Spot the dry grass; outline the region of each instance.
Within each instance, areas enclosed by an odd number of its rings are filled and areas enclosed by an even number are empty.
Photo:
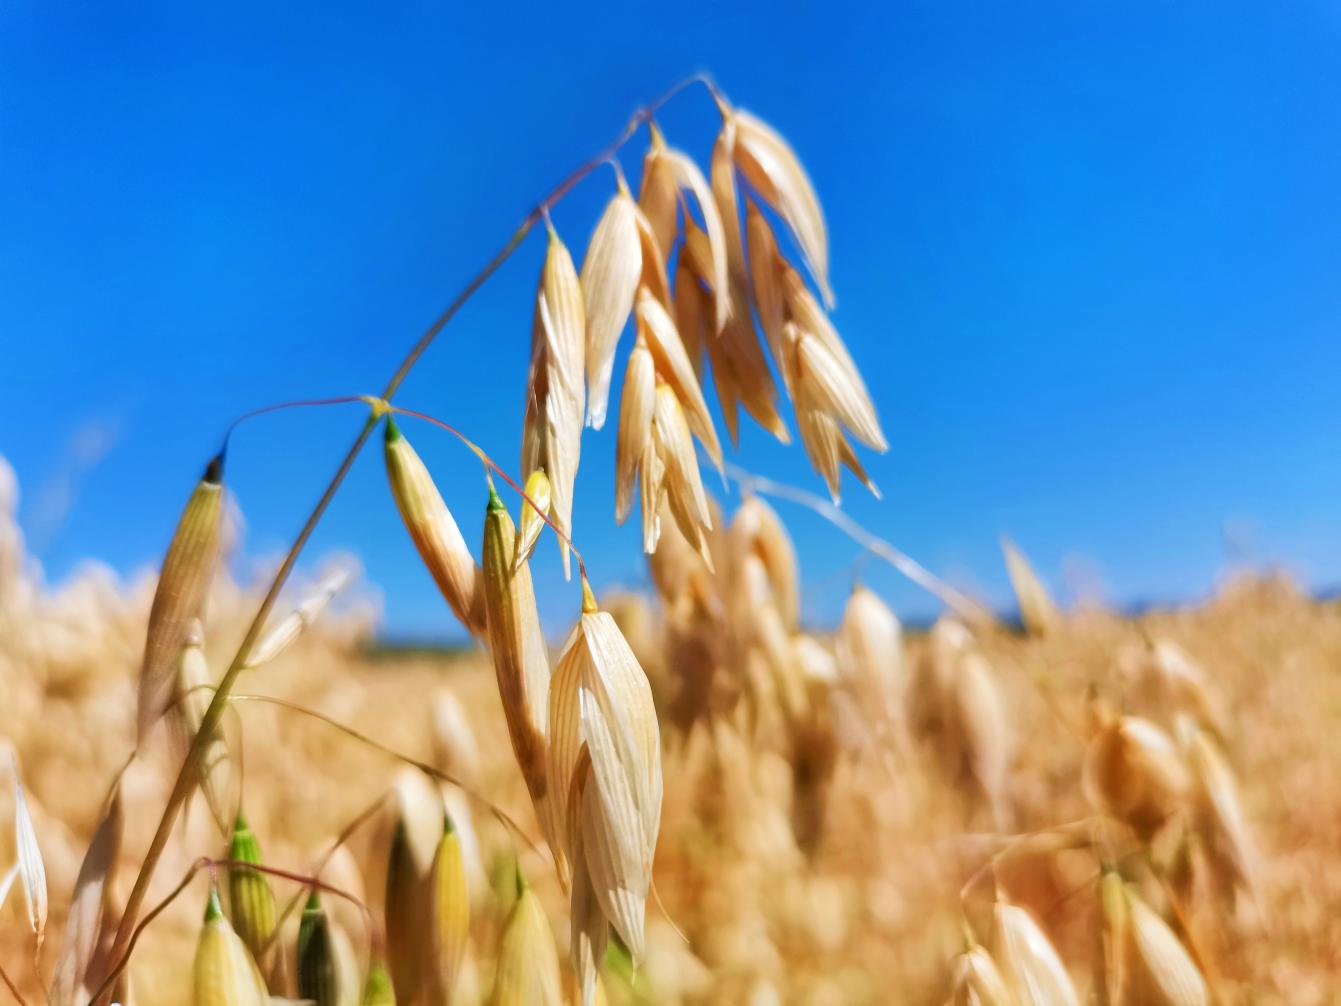
[[[605,975],[611,1002],[743,1003],[774,990],[782,1003],[858,1003],[943,1001],[965,916],[985,941],[990,930],[990,883],[972,893],[962,914],[958,890],[999,846],[986,813],[948,779],[933,747],[921,741],[896,760],[867,753],[838,755],[811,853],[801,852],[793,826],[793,765],[721,720],[664,730],[665,803],[655,874],[658,891],[687,946],[659,910],[648,911],[648,957],[634,991],[610,968]],[[1018,830],[1045,828],[1089,814],[1080,785],[1084,696],[1091,683],[1116,694],[1115,657],[1147,635],[1175,641],[1204,665],[1224,698],[1230,725],[1229,753],[1261,851],[1259,887],[1267,922],[1219,913],[1196,924],[1218,988],[1226,1002],[1325,1003],[1341,979],[1341,797],[1328,756],[1341,718],[1341,608],[1304,598],[1284,581],[1242,582],[1197,610],[1155,613],[1133,620],[1094,611],[1062,620],[1045,639],[999,632],[980,635],[980,652],[997,674],[1018,742],[1008,788]],[[149,607],[149,583],[119,585],[95,569],[47,595],[9,554],[0,594],[0,730],[19,754],[50,879],[53,941],[58,944],[76,872],[106,790],[134,736],[139,637]],[[359,645],[370,623],[366,611],[345,601],[271,666],[243,679],[241,690],[296,700],[418,758],[436,757],[430,695],[448,689],[466,713],[474,741],[451,738],[477,759],[468,782],[539,836],[524,783],[516,770],[492,669],[481,656],[367,658]],[[237,770],[245,775],[246,811],[269,864],[304,872],[347,822],[389,789],[395,764],[323,724],[287,710],[242,700]],[[996,877],[1004,893],[1042,920],[1083,992],[1090,981],[1100,906],[1093,855],[1076,851],[1014,859]],[[561,948],[567,940],[566,904],[545,861],[475,802],[470,813],[484,872],[474,875],[472,943],[461,1000],[488,988],[516,854],[545,905]],[[135,999],[145,1004],[176,1002],[185,994],[207,882],[202,878],[151,929],[134,957]],[[169,782],[168,737],[161,727],[150,759],[126,776],[122,892],[149,838]],[[386,815],[349,842],[353,856],[324,875],[379,903],[390,824]],[[161,894],[202,854],[222,855],[225,845],[200,798],[172,841],[154,890]],[[208,652],[215,672],[251,605],[247,592],[224,580],[213,589]],[[36,999],[22,899],[11,898],[2,915],[0,959]],[[325,903],[365,956],[368,943],[359,913],[326,897]],[[674,685],[650,657],[644,660],[662,702]],[[920,664],[928,639],[907,640],[910,666]],[[651,638],[624,618],[631,639]],[[283,905],[294,888],[275,880]],[[0,859],[13,861],[6,833]]]

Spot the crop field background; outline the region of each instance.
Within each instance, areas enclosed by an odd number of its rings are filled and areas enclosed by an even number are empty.
[[[863,4],[358,4],[111,5],[0,3],[0,1000],[23,1006],[1323,1006],[1341,1002],[1341,409],[1341,186],[1341,20],[1329,4]]]

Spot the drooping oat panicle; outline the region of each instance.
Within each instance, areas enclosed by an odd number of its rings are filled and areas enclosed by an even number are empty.
[[[444,819],[443,834],[436,851],[432,873],[432,932],[433,940],[430,966],[434,973],[436,1002],[452,1003],[469,936],[470,917],[468,888],[461,842],[453,823],[449,817]]]
[[[557,950],[541,902],[518,873],[519,892],[503,931],[497,955],[497,966],[490,1006],[562,1006],[562,987]]]
[[[1087,748],[1083,780],[1085,793],[1093,807],[1128,824],[1142,840],[1149,840],[1181,806],[1189,788],[1187,772],[1176,748],[1168,736],[1153,723],[1140,717],[1125,716],[1100,725]]]
[[[27,920],[40,948],[44,938],[49,906],[46,870],[27,799],[20,777],[16,756],[12,764],[14,776],[14,827],[18,874],[24,892]]]
[[[1024,627],[1029,634],[1043,636],[1054,630],[1060,619],[1057,607],[1032,566],[1010,539],[1002,536],[1001,547]]]
[[[1206,981],[1190,954],[1166,922],[1128,886],[1125,890],[1130,910],[1130,926],[1132,995],[1128,1002],[1145,1006],[1209,1006],[1211,999]]]
[[[361,1006],[396,1006],[396,998],[390,975],[384,964],[379,961],[374,961],[369,969],[361,1000]]]
[[[217,890],[212,888],[194,961],[193,978],[193,1006],[268,1006],[269,996],[247,948],[231,927],[220,906]]]
[[[545,526],[544,518],[552,515],[552,499],[551,484],[543,469],[536,469],[528,477],[525,486],[525,499],[523,499],[518,541],[514,562],[518,565],[528,561]]]
[[[552,851],[562,886],[568,886],[568,872],[562,844],[557,834],[553,792],[547,780],[545,754],[550,678],[550,668],[537,610],[529,563],[516,563],[516,529],[503,501],[491,487],[486,513],[482,554],[487,638],[513,749],[541,825]]]
[[[599,430],[604,424],[617,342],[633,307],[633,301],[643,270],[642,240],[639,228],[641,213],[620,177],[618,190],[607,205],[589,243],[581,272],[580,281],[586,323],[585,363],[587,379],[587,424]]]
[[[979,945],[957,956],[952,967],[951,992],[947,1002],[948,1006],[1020,1006],[1012,993],[991,955]]]
[[[331,924],[321,903],[317,891],[313,890],[310,894],[301,916],[297,942],[297,984],[299,998],[312,1001],[315,1006],[340,1006],[339,983],[336,958],[332,942]]]
[[[202,626],[198,620],[191,620],[185,637],[178,662],[173,706],[170,715],[179,759],[185,759],[212,699],[215,683],[209,669],[204,650]],[[229,834],[232,816],[230,796],[231,766],[228,750],[222,731],[217,728],[204,745],[196,770],[198,783],[221,834]]]
[[[579,463],[584,404],[584,375],[586,348],[586,323],[582,288],[570,255],[553,228],[549,226],[549,244],[538,288],[532,330],[532,357],[523,433],[522,472],[544,469],[551,485],[554,521],[570,538],[575,479]],[[569,546],[560,540],[566,578],[569,573]]]
[[[314,590],[299,606],[276,625],[253,649],[246,662],[246,668],[253,669],[273,661],[289,647],[303,631],[312,625],[337,594],[349,583],[352,573],[347,567],[341,566],[332,570],[321,579]]]
[[[648,679],[611,616],[599,610],[585,583],[583,613],[561,658],[553,684],[550,711],[550,776],[570,783],[560,791],[566,803],[584,745],[590,759],[590,774],[585,783],[581,835],[585,861],[600,909],[618,933],[636,962],[644,955],[644,914],[661,815],[662,783],[659,730]],[[570,818],[566,806],[560,820]]]
[[[229,914],[233,928],[259,965],[276,927],[276,907],[274,894],[266,875],[258,870],[242,866],[231,866],[228,873]],[[262,865],[260,844],[240,810],[235,819],[229,850],[229,859],[236,863]]]
[[[1079,1006],[1079,1000],[1070,976],[1051,942],[1028,912],[1021,907],[1003,902],[997,902],[994,909],[997,958],[1000,962],[1005,976],[1022,1003],[1031,1006]]]
[[[478,636],[484,633],[484,615],[479,582],[479,570],[458,527],[421,459],[389,416],[385,420],[385,454],[388,477],[393,497],[412,540],[424,563],[454,614],[471,633]]]
[[[760,196],[787,223],[828,306],[832,308],[834,299],[829,285],[827,232],[821,208],[811,183],[794,152],[776,131],[748,112],[723,108],[723,136],[728,137],[728,149],[736,167]]]
[[[62,949],[56,965],[48,997],[50,1006],[73,1006],[87,975],[104,924],[105,898],[109,882],[113,882],[121,844],[124,817],[119,781],[114,787],[105,812],[93,836],[78,873],[65,927]]]
[[[681,204],[681,193],[687,192],[692,196],[702,216],[714,299],[714,333],[721,331],[732,309],[728,288],[728,252],[724,225],[711,189],[698,166],[685,154],[668,146],[656,124],[649,124],[651,143],[644,160],[644,171],[639,201],[662,252],[670,249],[675,239],[677,212]]]
[[[170,704],[173,696],[176,664],[191,620],[200,616],[217,561],[220,547],[223,506],[223,459],[221,455],[211,461],[187,502],[165,557],[151,607],[140,679],[137,718],[137,744],[143,744],[148,733]]]

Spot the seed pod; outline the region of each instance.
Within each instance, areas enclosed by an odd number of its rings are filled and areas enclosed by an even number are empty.
[[[545,757],[550,670],[537,610],[528,563],[515,563],[516,533],[511,517],[501,499],[491,488],[486,512],[483,550],[483,578],[487,636],[513,749],[541,825],[554,856],[561,883],[566,889],[568,874],[561,843],[557,839],[546,772]]]
[[[193,981],[195,1006],[268,1006],[269,996],[250,953],[230,925],[220,906],[217,890],[211,888],[203,926],[194,961]]]
[[[173,706],[169,714],[179,758],[185,760],[212,698],[215,683],[209,670],[203,646],[203,629],[198,619],[191,619],[178,661]],[[204,744],[196,771],[197,780],[215,822],[223,834],[229,834],[230,810],[231,802],[229,798],[231,768],[228,750],[222,733],[217,727]]]
[[[339,1006],[337,970],[331,939],[330,923],[321,905],[317,891],[313,889],[302,913],[297,944],[298,998],[311,1000],[317,1006]]]
[[[457,525],[421,460],[389,416],[386,420],[385,441],[386,465],[393,498],[419,554],[454,614],[470,632],[478,636],[484,632],[484,616],[479,595],[478,569]]]
[[[1020,1000],[1032,1006],[1078,1006],[1079,1001],[1070,977],[1052,944],[1028,912],[1017,906],[999,902],[995,906],[997,957],[1001,962],[1007,978]]]
[[[187,503],[166,554],[150,611],[144,656],[140,676],[137,721],[137,745],[142,745],[150,729],[162,715],[172,700],[175,677],[174,670],[191,620],[200,616],[219,553],[223,496],[222,483],[223,458],[219,455],[210,462]]]
[[[1020,550],[1007,538],[1002,536],[1001,544],[1010,580],[1018,603],[1021,619],[1027,632],[1032,635],[1043,636],[1054,630],[1061,619],[1055,604],[1031,565]]]
[[[544,517],[550,517],[552,506],[552,495],[550,482],[544,470],[537,468],[528,478],[525,485],[526,498],[522,503],[521,521],[514,565],[518,566],[528,561],[545,526]]]
[[[518,896],[503,931],[497,957],[497,968],[491,1006],[562,1006],[562,989],[557,950],[541,903],[518,872]]]
[[[470,921],[468,889],[460,839],[450,818],[445,818],[442,838],[438,845],[432,873],[433,907],[433,963],[440,1001],[451,1003],[467,945]]]
[[[123,813],[119,781],[114,788],[104,815],[94,834],[79,870],[66,923],[62,950],[55,969],[49,994],[50,1006],[74,1006],[81,983],[85,981],[104,923],[104,896],[109,880],[113,880],[120,849],[123,827]]]
[[[374,962],[370,967],[365,985],[361,1002],[363,1006],[395,1006],[396,1000],[391,979],[386,967],[380,962]]]
[[[46,871],[25,793],[19,777],[17,757],[13,763],[15,791],[14,808],[15,845],[19,878],[22,882],[29,925],[40,948],[44,938],[48,912],[48,896]]]
[[[259,871],[245,867],[234,866],[229,869],[229,897],[231,922],[238,935],[258,962],[274,931],[276,923],[275,898],[267,877]],[[259,843],[240,811],[236,817],[228,857],[235,863],[246,863],[260,865],[262,861]]]

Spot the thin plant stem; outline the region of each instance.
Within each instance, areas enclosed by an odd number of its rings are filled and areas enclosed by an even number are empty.
[[[14,997],[19,1006],[29,1006],[25,998],[3,967],[4,966],[0,965],[0,978]]]
[[[756,492],[793,502],[812,510],[870,552],[888,563],[907,578],[932,594],[964,618],[975,623],[995,623],[995,618],[983,605],[942,581],[919,563],[887,541],[868,531],[833,503],[805,490],[777,482],[764,476],[756,475],[727,460],[724,465],[725,473],[737,482],[743,493]]]
[[[206,712],[187,753],[157,827],[130,892],[113,945],[111,957],[119,963],[129,952],[138,914],[178,813],[193,788],[195,769],[207,741],[223,714],[231,688],[242,669],[286,580],[320,520],[381,417],[376,410],[367,418],[284,558]],[[500,250],[473,277],[416,341],[386,384],[380,398],[388,403],[426,350],[467,301],[491,278],[516,250],[535,225],[581,181],[618,152],[656,112],[679,93],[696,83],[705,86],[722,108],[722,94],[705,74],[696,74],[679,82],[658,98],[635,112],[619,135],[609,145],[562,180],[524,219]],[[106,992],[105,988],[90,1001],[103,1002]]]
[[[582,554],[573,541],[536,503],[526,491],[500,466],[483,450],[454,426],[424,413],[398,407],[389,407],[390,411],[424,421],[437,426],[454,435],[473,452],[482,463],[510,486],[555,534],[570,548],[577,560],[581,580],[585,582],[587,578],[586,568]]]
[[[306,715],[327,725],[353,739],[418,770],[435,779],[455,786],[487,809],[507,828],[518,836],[534,851],[539,851],[534,841],[527,836],[519,823],[495,804],[469,789],[457,778],[413,757],[404,754],[333,718],[298,703],[277,697],[258,694],[238,694],[231,697],[233,701],[252,701],[273,705]]]

